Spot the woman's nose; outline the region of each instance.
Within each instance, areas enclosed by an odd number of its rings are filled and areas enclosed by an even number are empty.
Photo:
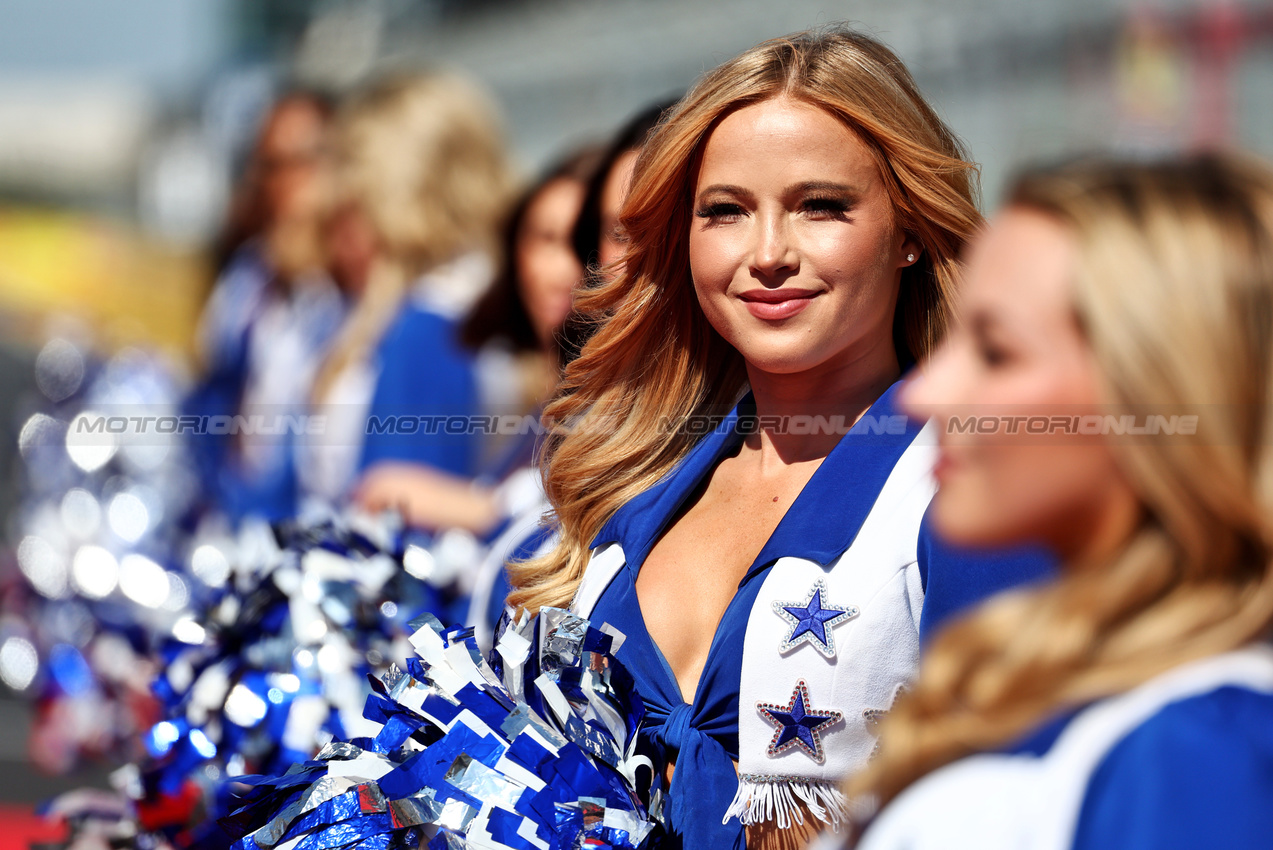
[[[753,253],[753,265],[756,271],[767,278],[776,278],[778,284],[798,271],[799,265],[799,255],[789,225],[780,217],[765,218],[761,217],[757,223],[756,243]]]

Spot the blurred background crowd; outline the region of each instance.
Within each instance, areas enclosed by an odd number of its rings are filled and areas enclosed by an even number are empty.
[[[980,164],[986,205],[1019,165],[1096,149],[1143,154],[1231,145],[1273,156],[1273,4],[1265,0],[857,0],[181,0],[0,0],[0,440],[0,513],[0,818],[70,786],[124,787],[120,764],[172,756],[179,740],[212,779],[260,753],[225,730],[257,728],[282,703],[295,715],[307,663],[329,676],[387,660],[412,607],[488,626],[500,599],[497,540],[543,509],[532,469],[533,428],[425,435],[414,417],[533,417],[585,330],[567,325],[572,290],[621,250],[615,217],[636,149],[659,114],[704,70],[758,41],[835,21],[852,21],[893,46]],[[320,550],[345,560],[322,567],[326,589],[358,585],[349,610],[300,603],[306,592],[283,552],[299,553],[307,577]],[[217,687],[203,673],[282,636],[269,606],[286,609],[287,670],[253,660],[260,681],[237,669]],[[350,529],[342,517],[348,505],[403,518]],[[337,648],[358,653],[359,663],[335,663],[328,627],[358,635]],[[214,630],[222,641],[179,682],[190,647],[206,650]],[[395,583],[399,570],[433,588],[417,600]],[[327,718],[358,701],[324,689]],[[260,525],[301,518],[288,537]],[[277,593],[255,598],[265,575]],[[388,564],[373,582],[364,563]]]

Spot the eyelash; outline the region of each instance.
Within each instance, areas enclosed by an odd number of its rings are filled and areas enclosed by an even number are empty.
[[[851,208],[851,204],[842,198],[816,196],[805,199],[801,205],[801,210],[818,218],[837,220],[843,220]],[[746,214],[742,206],[736,203],[723,201],[709,204],[695,211],[695,216],[716,223],[726,223],[739,220]]]
[[[815,196],[806,199],[801,206],[805,211],[823,215],[829,218],[839,220],[844,218],[851,208],[851,204],[843,198],[819,196]]]
[[[700,208],[695,212],[695,216],[712,222],[733,221],[740,220],[744,213],[743,209],[739,204],[728,202],[716,202]]]

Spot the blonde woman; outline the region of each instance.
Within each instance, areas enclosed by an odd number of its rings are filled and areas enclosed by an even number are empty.
[[[462,78],[439,73],[416,73],[384,78],[353,98],[337,117],[336,144],[339,202],[331,219],[327,240],[334,267],[359,299],[317,377],[313,399],[327,415],[328,428],[301,465],[308,492],[329,501],[340,501],[365,468],[390,459],[412,461],[457,476],[472,475],[476,454],[473,434],[426,433],[428,429],[368,428],[368,410],[384,420],[392,416],[420,417],[467,416],[477,412],[479,397],[473,363],[456,338],[456,323],[491,281],[500,223],[510,196],[511,182],[496,112],[483,92]]]
[[[619,657],[632,669],[647,709],[645,736],[663,759],[670,782],[667,846],[710,848],[799,843],[802,835],[843,816],[839,780],[865,762],[874,744],[868,721],[914,673],[921,627],[961,601],[1019,579],[1034,564],[988,563],[966,581],[920,529],[932,493],[931,450],[896,408],[896,383],[906,365],[925,356],[942,335],[958,271],[956,255],[980,221],[973,199],[973,169],[895,55],[878,42],[852,32],[834,31],[768,41],[709,73],[654,129],[637,161],[620,221],[628,241],[615,275],[578,298],[578,308],[601,325],[572,365],[545,417],[561,426],[546,445],[546,488],[561,529],[561,542],[549,556],[511,567],[514,606],[568,606],[627,635]]]
[[[935,517],[949,536],[982,544],[1041,538],[1063,555],[1064,569],[1055,584],[993,601],[937,638],[916,686],[884,724],[880,755],[852,789],[888,803],[859,846],[873,850],[1082,848],[1265,848],[1273,843],[1273,651],[1267,644],[1273,622],[1273,480],[1270,467],[1273,361],[1273,171],[1236,158],[1210,158],[1162,165],[1081,165],[1030,175],[1019,183],[1006,210],[972,252],[963,321],[909,397],[912,405],[943,423],[973,411],[986,418],[1006,410],[1053,423],[1047,434],[958,436],[944,439]]]

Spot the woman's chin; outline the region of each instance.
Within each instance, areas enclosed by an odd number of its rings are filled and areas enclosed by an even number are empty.
[[[790,378],[813,372],[820,364],[818,358],[803,350],[775,349],[765,350],[754,347],[742,351],[749,373]]]
[[[1005,521],[1005,511],[971,496],[961,498],[960,493],[942,489],[934,498],[932,517],[934,527],[941,538],[955,545],[976,548],[1009,546],[1024,542],[1028,536],[1014,524]]]

